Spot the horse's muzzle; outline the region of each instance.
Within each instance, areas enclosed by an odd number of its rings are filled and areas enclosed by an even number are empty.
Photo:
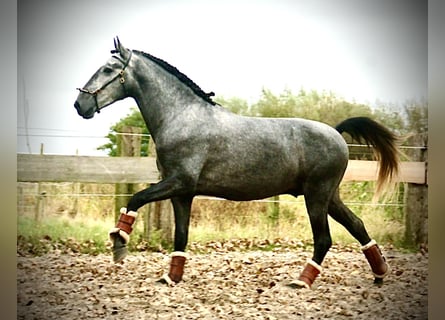
[[[86,111],[86,112],[81,109],[81,106],[78,101],[75,101],[74,106],[77,111],[77,113],[81,116],[86,119],[89,119],[93,117],[95,112],[94,108],[91,109]]]
[[[75,100],[74,106],[76,109],[79,114],[80,112],[80,105],[77,100],[76,102]]]

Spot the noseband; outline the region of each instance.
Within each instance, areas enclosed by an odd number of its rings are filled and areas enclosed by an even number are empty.
[[[112,56],[115,58],[119,60],[123,63],[123,68],[113,77],[96,90],[92,90],[85,88],[75,88],[78,90],[83,93],[86,93],[91,95],[94,97],[96,106],[96,112],[100,114],[100,108],[97,102],[97,94],[113,82],[119,77],[119,81],[123,87],[125,93],[126,91],[125,87],[124,82],[125,84],[124,72],[129,63],[132,56],[132,52],[130,49],[129,53],[130,52],[128,59],[124,61],[120,58],[116,56]],[[118,53],[118,51],[116,50],[112,50],[111,53]]]

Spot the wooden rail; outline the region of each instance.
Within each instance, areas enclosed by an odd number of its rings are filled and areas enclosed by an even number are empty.
[[[348,162],[348,166],[344,176],[343,181],[377,181],[378,165],[378,161],[351,160]],[[419,184],[426,184],[426,162],[401,162],[399,175],[395,180],[399,182],[403,182]]]
[[[102,157],[51,155],[17,154],[17,180],[20,182],[72,182],[95,183],[153,183],[159,181],[159,174],[156,166],[156,162],[155,158],[149,157]]]
[[[103,157],[81,156],[47,155],[23,154],[17,154],[17,181],[22,182],[72,182],[95,183],[154,183],[159,181],[159,173],[157,169],[155,157]],[[372,161],[350,160],[343,181],[375,181],[377,177],[377,173],[378,165],[376,161]],[[402,162],[398,181],[420,184],[426,184],[426,162]]]

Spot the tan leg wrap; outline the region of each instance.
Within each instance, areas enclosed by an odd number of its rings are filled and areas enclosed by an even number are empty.
[[[135,217],[127,214],[121,214],[118,221],[116,225],[116,227],[124,231],[129,234],[131,233],[133,229],[132,226],[135,220]]]
[[[125,243],[129,243],[129,236],[133,229],[132,226],[133,225],[135,221],[137,216],[137,212],[131,211],[127,213],[127,209],[123,207],[123,208],[119,209],[121,214],[118,221],[116,225],[116,227],[112,228],[109,233],[110,240],[113,241],[113,237],[117,234],[118,234],[124,239]]]
[[[181,282],[184,271],[184,267],[186,259],[186,255],[182,252],[173,252],[172,255],[170,267],[170,270],[168,274],[169,279],[176,283]]]
[[[365,256],[369,263],[373,273],[376,278],[384,278],[388,273],[389,269],[389,265],[387,264],[386,260],[377,244],[375,240],[371,240],[369,243],[361,248]]]
[[[298,279],[299,280],[292,281],[291,286],[304,287],[310,289],[315,279],[319,274],[322,270],[322,267],[315,262],[311,260],[308,260],[306,265],[304,269],[301,273]]]

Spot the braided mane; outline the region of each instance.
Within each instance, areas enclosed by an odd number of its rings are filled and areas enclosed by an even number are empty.
[[[197,95],[212,105],[218,104],[210,98],[215,95],[213,92],[207,93],[202,90],[199,86],[184,74],[175,67],[171,65],[165,61],[150,54],[137,50],[133,50],[134,52],[142,54],[145,57],[154,62],[166,71],[175,76],[179,80],[186,85]]]

